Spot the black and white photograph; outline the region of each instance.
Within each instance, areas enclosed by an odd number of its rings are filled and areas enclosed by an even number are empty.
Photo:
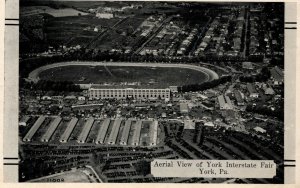
[[[107,1],[19,0],[18,36],[19,42],[17,80],[18,93],[16,117],[18,130],[17,137],[18,182],[37,183],[174,183],[218,184],[222,183],[239,184],[284,184],[286,162],[295,162],[294,158],[286,158],[285,121],[285,91],[286,64],[290,63],[285,61],[285,32],[296,30],[295,20],[285,21],[285,2],[256,2],[122,1]]]

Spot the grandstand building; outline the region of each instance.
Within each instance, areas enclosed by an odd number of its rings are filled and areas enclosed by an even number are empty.
[[[139,99],[169,99],[170,97],[170,90],[169,88],[165,89],[149,89],[129,88],[118,88],[120,89],[114,88],[106,88],[94,86],[91,86],[89,90],[88,91],[89,97],[93,99],[124,99],[128,98]]]

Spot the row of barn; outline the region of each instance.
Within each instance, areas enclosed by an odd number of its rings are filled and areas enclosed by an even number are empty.
[[[104,144],[113,145],[117,144],[122,145],[129,145],[128,140],[130,135],[132,138],[132,142],[131,140],[130,145],[135,146],[140,146],[141,132],[144,123],[150,123],[148,134],[149,140],[147,146],[155,146],[157,142],[157,138],[158,122],[150,120],[120,119],[104,119],[101,123],[100,127],[97,133],[96,139],[94,141],[95,144]],[[76,141],[81,144],[86,143],[86,141],[92,128],[95,121],[96,120],[92,117],[85,119],[83,127]],[[62,118],[58,116],[51,121],[47,127],[47,129],[40,139],[40,141],[45,143],[49,142],[52,136],[61,122]],[[73,117],[68,123],[66,128],[60,137],[59,142],[63,143],[67,143],[75,127],[78,122],[78,118]],[[30,142],[38,130],[46,119],[46,116],[41,115],[35,122],[23,139],[24,142]],[[123,121],[124,125],[123,128],[121,132],[120,128]],[[119,134],[120,140],[118,141],[117,139]],[[112,125],[111,129],[108,128]]]

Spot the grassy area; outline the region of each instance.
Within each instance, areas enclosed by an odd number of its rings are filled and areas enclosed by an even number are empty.
[[[77,171],[70,171],[58,174],[58,175],[51,176],[47,176],[43,178],[37,179],[39,180],[35,180],[32,182],[63,182],[68,183],[73,182],[90,183],[91,181],[91,180],[84,172],[80,170],[75,170]]]
[[[84,45],[88,43],[95,37],[105,28],[112,26],[120,20],[119,18],[107,19],[99,19],[94,16],[86,15],[88,16],[74,16],[54,18],[49,19],[49,20],[45,26],[45,33],[47,34],[47,38],[50,43],[61,43],[69,45]],[[93,31],[97,26],[98,32]]]
[[[93,42],[92,46],[90,47],[105,50],[114,48],[119,49],[129,44],[133,41],[136,40],[137,36],[132,35],[144,20],[147,16],[140,16],[130,17],[119,23],[114,29],[110,30],[104,36]]]
[[[42,80],[63,81],[72,81],[75,83],[110,83],[133,82],[140,82],[142,87],[148,86],[153,87],[167,87],[171,85],[198,84],[204,81],[206,77],[204,73],[189,69],[174,68],[156,67],[151,68],[141,67],[111,67],[97,66],[93,67],[87,66],[67,66],[65,67],[61,67],[49,69],[42,72],[39,76]]]
[[[88,14],[74,9],[72,8],[66,8],[58,9],[54,9],[48,6],[27,6],[21,8],[21,15],[24,16],[39,14],[44,13],[49,14],[55,17],[59,17],[74,16],[82,15],[86,15]]]

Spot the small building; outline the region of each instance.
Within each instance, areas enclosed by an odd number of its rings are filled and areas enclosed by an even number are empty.
[[[52,100],[52,97],[47,95],[45,95],[41,97],[41,100]]]
[[[76,96],[70,95],[71,96],[67,96],[63,99],[70,100],[76,100],[78,98]]]
[[[205,100],[209,98],[205,95],[203,95],[199,93],[197,94],[197,98],[202,98],[200,99]]]
[[[255,88],[253,84],[249,83],[247,83],[247,89],[249,93],[249,97],[254,98],[258,98],[259,96],[259,94]]]
[[[242,64],[242,68],[245,69],[249,70],[253,70],[253,66],[251,62],[243,62]]]
[[[215,126],[213,122],[209,121],[211,122],[206,122],[205,121],[204,126],[210,127],[214,127]]]
[[[19,126],[27,126],[27,122],[29,121],[30,117],[28,116],[23,116],[19,122]]]
[[[265,83],[262,87],[262,88],[264,91],[265,95],[274,95],[275,93],[275,92],[272,87],[266,84]]]
[[[279,85],[283,84],[284,76],[283,71],[278,67],[276,66],[270,70],[271,74],[271,77],[273,81],[274,86],[275,85]]]
[[[53,101],[54,100],[59,100],[63,99],[63,96],[59,95],[56,95],[51,97]]]
[[[236,97],[237,105],[240,106],[241,106],[245,104],[241,93],[239,90],[235,90],[234,93],[235,99]]]
[[[169,86],[171,94],[172,93],[177,93],[178,91],[178,86]]]
[[[101,18],[108,19],[114,18],[114,17],[113,13],[108,13],[105,12],[101,13],[97,13],[96,16],[97,18]]]
[[[261,133],[266,133],[266,130],[258,126],[254,128],[255,131]]]
[[[195,122],[191,120],[184,120],[184,129],[195,129]]]
[[[218,103],[220,108],[220,110],[224,110],[233,109],[231,101],[229,97],[227,96],[221,95],[216,99],[218,99]]]
[[[80,101],[85,101],[85,97],[83,96],[79,96],[78,99]]]
[[[183,113],[188,113],[189,112],[189,108],[187,103],[180,103],[180,112]]]

